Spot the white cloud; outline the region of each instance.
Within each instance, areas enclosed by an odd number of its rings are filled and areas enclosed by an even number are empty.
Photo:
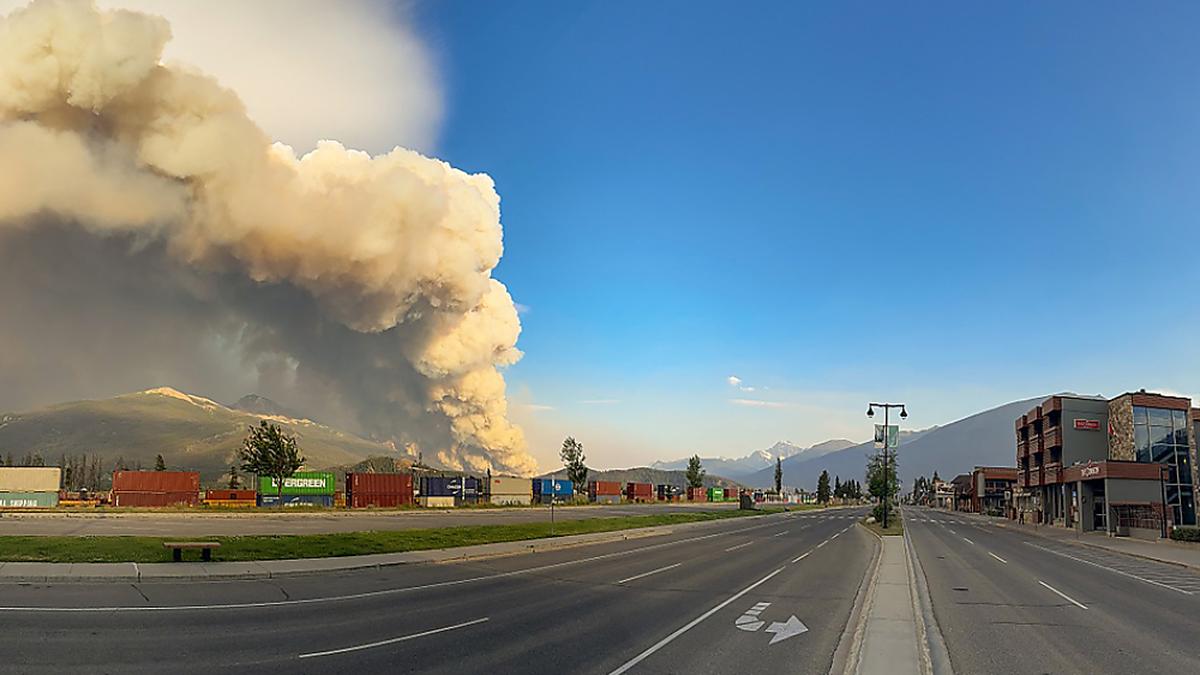
[[[743,380],[735,375],[731,375],[726,380],[729,385],[743,392],[752,392],[756,391],[756,387],[743,385]]]
[[[617,404],[621,402],[620,400],[616,399],[592,399],[588,400],[582,400],[578,402],[586,405],[608,405]]]
[[[532,412],[538,412],[551,411],[555,410],[555,407],[549,405],[530,403],[518,404],[526,410]]]
[[[728,400],[731,404],[748,407],[752,407],[776,409],[791,407],[791,404],[783,402],[741,398],[733,398]]]
[[[318,140],[337,139],[348,147],[381,155],[397,145],[426,152],[433,151],[443,112],[443,92],[434,57],[413,30],[405,6],[366,0],[344,0],[334,3],[318,0],[207,0],[198,3],[175,0],[97,0],[102,8],[138,10],[163,16],[171,23],[172,39],[166,46],[164,61],[182,61],[216,77],[221,84],[236,91],[254,120],[274,139],[293,146],[301,155],[314,148]],[[28,0],[0,0],[0,15],[26,5]]]
[[[523,315],[527,314],[531,311],[531,307],[527,305],[519,303],[514,303],[516,309],[519,315]]]

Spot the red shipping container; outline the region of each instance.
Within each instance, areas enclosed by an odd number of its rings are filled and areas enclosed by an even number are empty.
[[[631,501],[654,501],[653,485],[649,483],[635,483],[631,482],[626,485],[626,497]]]
[[[737,495],[736,489],[732,488],[724,488],[724,499],[729,500],[734,499]]]
[[[353,494],[407,494],[411,496],[413,492],[413,475],[405,473],[348,473],[346,477],[346,484],[347,492]]]
[[[249,501],[256,501],[257,493],[255,490],[245,489],[219,489],[215,490],[211,489],[206,491],[205,496],[205,500],[226,500]]]
[[[200,478],[198,472],[156,471],[113,471],[113,492],[194,492],[198,495],[200,488]]]
[[[698,488],[688,488],[688,500],[691,501],[708,502],[708,494],[706,489],[702,487]]]
[[[383,508],[412,505],[414,501],[412,493],[404,494],[364,494],[355,492],[351,494],[349,508],[368,508],[372,507]]]
[[[598,495],[621,495],[621,483],[613,481],[591,481],[589,484],[589,495],[593,496]]]
[[[112,491],[113,505],[119,507],[159,507],[179,505],[199,506],[199,491],[175,492],[120,491]]]

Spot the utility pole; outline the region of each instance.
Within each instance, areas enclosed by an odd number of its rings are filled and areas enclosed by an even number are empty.
[[[904,404],[878,403],[869,403],[867,414],[869,418],[874,417],[874,408],[883,408],[885,416],[883,431],[883,491],[882,500],[883,511],[882,526],[885,530],[888,526],[889,498],[888,484],[889,480],[889,437],[890,433],[889,420],[890,409],[899,407],[901,419],[907,418],[907,413]]]

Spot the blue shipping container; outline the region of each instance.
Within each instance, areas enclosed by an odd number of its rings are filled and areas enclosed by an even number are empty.
[[[558,479],[533,479],[533,491],[535,496],[539,496],[544,495],[548,496],[567,497],[573,496],[574,492],[574,487],[572,482],[568,480]]]
[[[419,479],[419,495],[438,497],[444,496],[469,497],[476,496],[482,493],[482,483],[479,478],[471,477],[466,477],[465,493],[463,483],[463,478],[459,477],[426,476]]]
[[[303,507],[310,506],[333,507],[333,495],[293,495],[283,494],[283,506],[288,507]],[[277,494],[264,494],[260,492],[258,495],[258,506],[278,506],[279,502],[279,498]]]

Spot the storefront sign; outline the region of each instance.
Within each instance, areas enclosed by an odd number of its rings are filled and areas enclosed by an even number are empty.
[[[1100,466],[1086,466],[1081,469],[1081,478],[1087,478],[1100,475]]]
[[[1100,430],[1100,424],[1098,420],[1078,419],[1074,419],[1074,428],[1077,430]]]

